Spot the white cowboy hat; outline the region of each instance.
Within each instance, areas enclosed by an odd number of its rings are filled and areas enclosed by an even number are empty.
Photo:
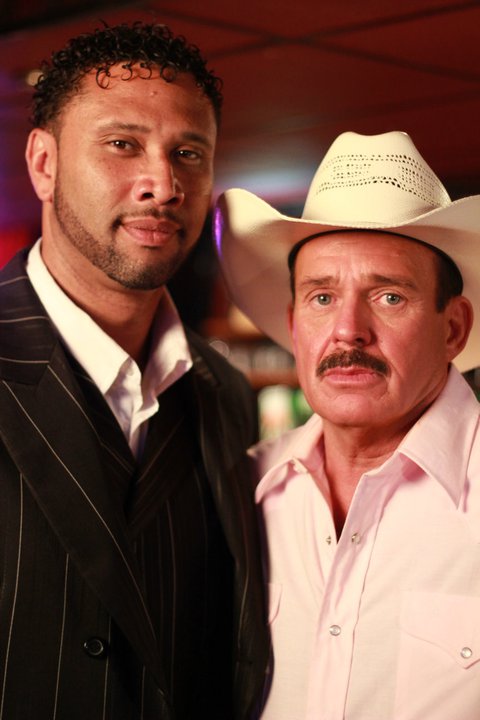
[[[452,202],[443,185],[423,159],[406,133],[395,131],[369,137],[348,131],[337,138],[324,157],[311,184],[301,219],[283,215],[254,194],[241,189],[230,189],[219,197],[215,210],[215,234],[222,270],[233,301],[258,328],[280,345],[291,350],[286,310],[290,301],[289,273],[287,259],[292,248],[302,239],[342,229],[384,230],[419,240],[441,250],[451,258],[460,270],[464,284],[464,294],[473,304],[475,319],[467,346],[455,360],[455,364],[462,372],[480,365],[480,196],[473,196]]]

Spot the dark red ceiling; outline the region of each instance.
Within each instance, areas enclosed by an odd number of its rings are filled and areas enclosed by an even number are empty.
[[[215,70],[225,81],[225,112],[218,152],[216,193],[229,186],[247,187],[275,204],[301,205],[316,167],[335,136],[346,129],[370,134],[395,129],[408,131],[427,161],[444,181],[453,196],[480,192],[480,3],[439,0],[402,0],[401,4],[385,0],[290,1],[280,0],[180,0],[102,4],[77,0],[36,0],[33,10],[31,0],[2,0],[0,43],[0,229],[23,224],[35,226],[39,212],[24,167],[23,150],[28,127],[28,89],[24,81],[25,73],[72,35],[99,26],[101,19],[111,23],[141,19],[161,21],[202,48]]]

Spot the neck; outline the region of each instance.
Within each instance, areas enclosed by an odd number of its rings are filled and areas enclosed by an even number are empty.
[[[149,353],[150,332],[159,301],[159,297],[151,298],[142,298],[137,301],[124,302],[123,296],[118,297],[112,296],[109,300],[106,296],[93,305],[82,296],[81,298],[71,297],[84,311],[88,313],[97,324],[105,332],[136,361],[142,371],[145,367]]]
[[[84,275],[73,267],[62,262],[58,255],[49,252],[48,246],[42,243],[42,255],[46,265],[55,280],[72,301],[88,314],[96,323],[106,333],[135,360],[142,370],[145,365],[149,350],[150,330],[164,290],[163,286],[154,290],[134,290],[123,287],[118,283],[105,277],[102,271],[93,268],[93,272]]]
[[[325,470],[329,484],[332,502],[332,510],[338,537],[343,527],[354,493],[359,481],[363,474],[381,465],[392,455],[405,433],[389,437],[384,436],[375,438],[372,432],[356,428],[340,428],[331,425],[325,420],[324,426]]]

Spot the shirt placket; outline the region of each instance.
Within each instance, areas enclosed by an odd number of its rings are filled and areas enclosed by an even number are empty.
[[[344,716],[354,648],[354,635],[361,604],[362,594],[380,519],[386,502],[392,491],[392,480],[376,475],[365,475],[360,481],[351,504],[341,536],[335,549],[332,565],[326,585],[317,628],[312,666],[310,672],[307,706],[307,720],[344,720]],[[331,538],[332,545],[336,542],[335,537]]]

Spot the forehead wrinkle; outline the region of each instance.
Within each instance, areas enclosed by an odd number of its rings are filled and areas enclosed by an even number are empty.
[[[362,281],[374,285],[390,285],[415,290],[419,288],[412,278],[402,275],[384,275],[376,273],[361,274]],[[298,284],[299,288],[312,287],[322,287],[329,288],[337,286],[341,283],[341,273],[332,274],[317,276],[308,276],[302,279]]]

